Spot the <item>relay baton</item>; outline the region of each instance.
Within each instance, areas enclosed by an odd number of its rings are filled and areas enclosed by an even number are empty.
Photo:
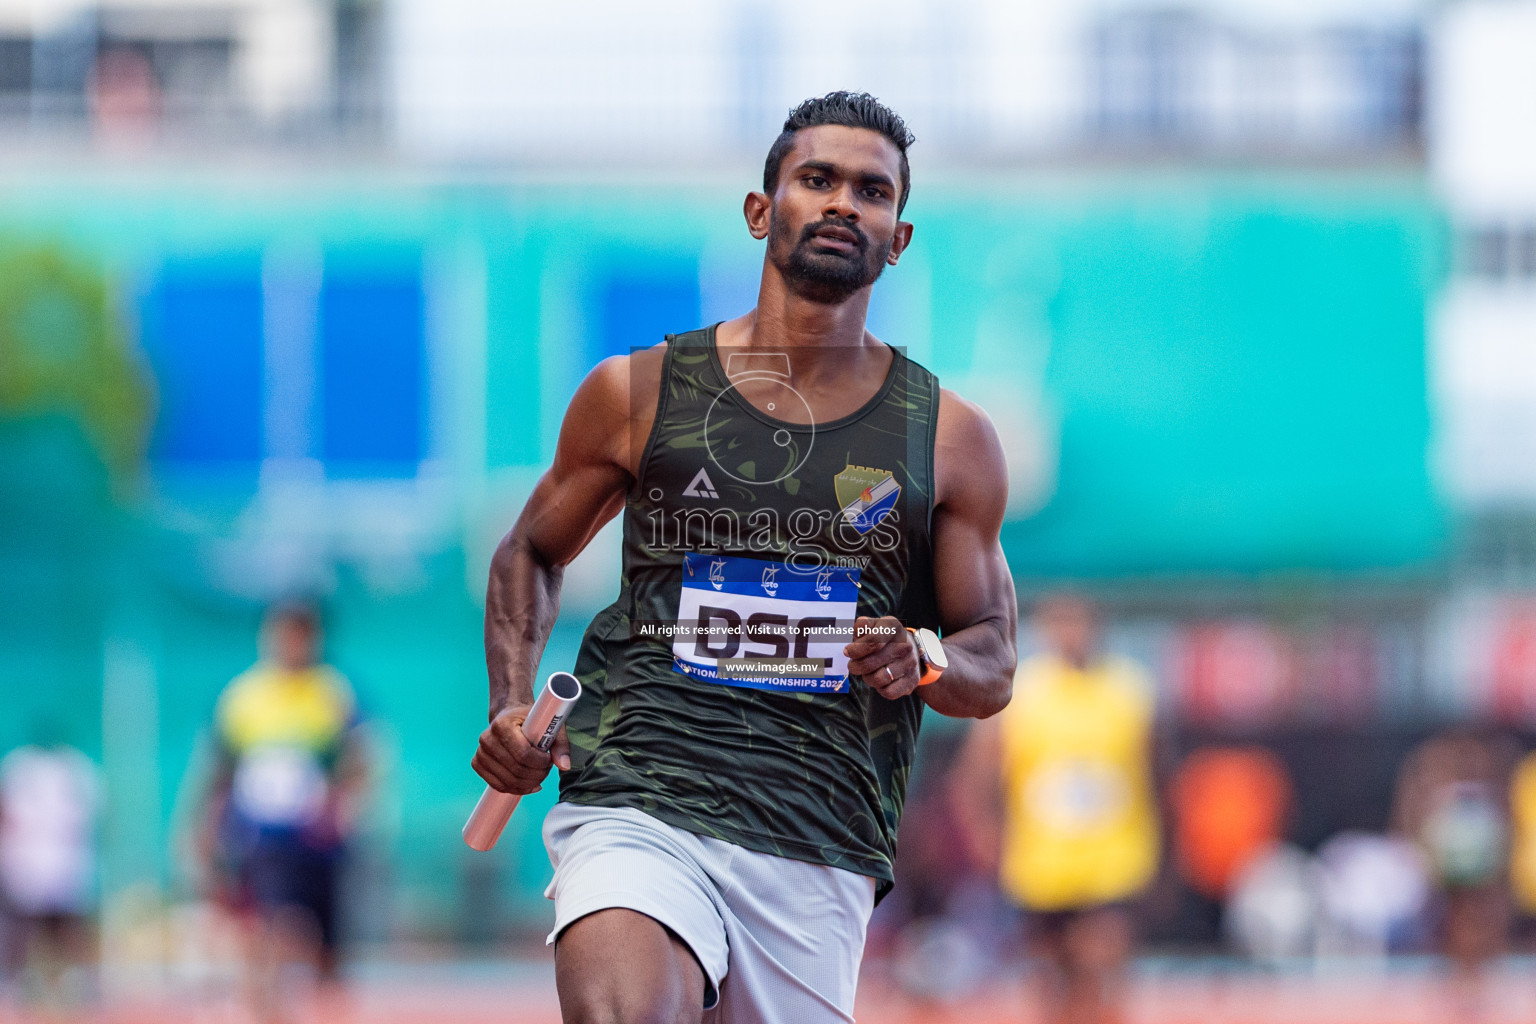
[[[557,671],[550,675],[543,690],[532,707],[522,726],[525,739],[539,750],[548,751],[582,691],[579,680],[572,673]],[[471,848],[482,852],[489,851],[496,843],[520,800],[519,795],[505,793],[487,786],[462,831],[463,840]]]

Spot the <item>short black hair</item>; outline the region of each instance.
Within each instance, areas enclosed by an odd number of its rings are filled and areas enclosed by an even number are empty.
[[[806,99],[791,111],[785,121],[781,132],[770,148],[764,167],[764,192],[770,195],[775,191],[783,158],[793,147],[796,133],[802,129],[826,125],[835,125],[865,129],[877,132],[893,143],[900,155],[900,193],[898,203],[898,216],[904,207],[910,191],[910,174],[906,149],[916,140],[901,117],[869,93],[838,90],[821,97]]]

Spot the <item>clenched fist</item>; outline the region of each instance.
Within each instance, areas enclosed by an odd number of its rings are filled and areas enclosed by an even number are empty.
[[[554,764],[565,770],[570,768],[569,745],[563,726],[557,735],[550,751],[542,751],[529,742],[523,731],[523,724],[531,709],[531,705],[519,704],[505,708],[495,716],[480,737],[477,750],[472,760],[472,768],[493,788],[504,793],[523,795],[539,791],[542,782]]]

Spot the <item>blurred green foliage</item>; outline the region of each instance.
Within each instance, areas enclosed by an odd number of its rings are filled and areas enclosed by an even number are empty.
[[[101,270],[57,245],[32,245],[0,239],[0,416],[17,417],[60,412],[79,421],[106,464],[116,472],[128,472],[140,462],[145,450],[153,406],[150,377],[133,353],[108,280]]]

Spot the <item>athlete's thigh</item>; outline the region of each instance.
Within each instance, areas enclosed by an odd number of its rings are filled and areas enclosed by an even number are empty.
[[[609,908],[584,916],[563,929],[556,944],[556,985],[565,1024],[695,1024],[701,1020],[706,985],[703,971],[687,945],[653,918],[629,909]]]
[[[718,1013],[705,1019],[717,1024],[851,1024],[858,977],[875,888],[874,880],[839,869],[739,850],[730,860],[731,885],[725,891],[731,969],[722,982]]]

